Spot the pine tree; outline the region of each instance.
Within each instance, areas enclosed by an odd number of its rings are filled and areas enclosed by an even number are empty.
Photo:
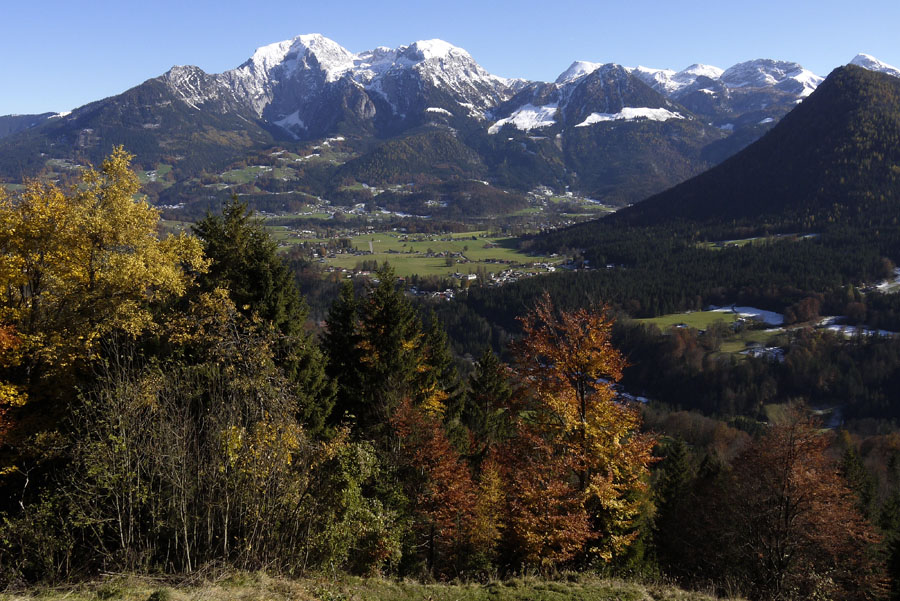
[[[429,326],[423,337],[421,364],[417,386],[420,403],[428,410],[443,416],[448,420],[458,420],[460,410],[459,379],[457,369],[448,345],[447,334],[433,310],[429,317]]]
[[[876,481],[864,465],[848,432],[842,431],[839,438],[839,442],[844,449],[840,465],[841,472],[849,487],[856,493],[859,510],[866,517],[870,519],[874,517],[875,511]]]
[[[277,245],[250,209],[235,196],[223,206],[222,214],[209,214],[191,228],[202,241],[205,253],[212,261],[209,271],[200,281],[201,287],[208,291],[218,287],[226,288],[232,301],[247,317],[254,313],[275,326],[278,331],[287,336],[295,336],[302,332],[307,310],[304,302],[283,260],[277,255]]]
[[[692,490],[695,474],[691,461],[689,449],[683,439],[679,437],[669,445],[660,470],[660,475],[654,490],[656,499],[657,511],[654,532],[657,552],[660,563],[670,574],[674,573],[687,545],[684,535],[686,531],[685,517],[689,512]]]

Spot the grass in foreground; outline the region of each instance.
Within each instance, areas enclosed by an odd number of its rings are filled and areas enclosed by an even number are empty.
[[[394,581],[377,578],[306,579],[294,580],[270,577],[264,574],[234,574],[227,577],[201,582],[187,582],[177,585],[155,579],[132,577],[117,577],[98,582],[63,588],[35,589],[19,594],[0,594],[1,601],[83,601],[106,600],[139,601],[289,601],[410,601],[427,599],[433,601],[469,600],[476,601],[640,601],[712,601],[717,598],[705,594],[681,590],[670,586],[603,579],[587,575],[573,575],[563,580],[547,580],[531,577],[517,578],[485,584],[425,584],[409,581]]]

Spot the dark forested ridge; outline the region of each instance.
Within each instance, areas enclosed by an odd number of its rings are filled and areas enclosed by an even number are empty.
[[[20,131],[34,127],[51,117],[55,113],[43,113],[32,115],[10,115],[0,116],[0,138],[2,138]]]

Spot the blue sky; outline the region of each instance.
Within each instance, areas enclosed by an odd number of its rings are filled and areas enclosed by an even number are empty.
[[[381,45],[396,47],[420,39],[441,38],[466,49],[487,70],[501,76],[553,81],[574,59],[679,69],[697,61],[726,68],[740,61],[763,57],[796,61],[822,76],[862,51],[900,67],[900,42],[897,37],[900,3],[896,0],[870,0],[857,6],[848,2],[779,0],[750,1],[634,0],[579,2],[568,0],[528,0],[500,2],[464,0],[391,3],[351,0],[231,1],[184,0],[63,2],[55,0],[6,0],[0,15],[0,114],[69,110],[93,100],[116,94],[168,70],[173,64],[194,64],[211,73],[239,66],[259,46],[307,33],[322,33],[355,53]]]

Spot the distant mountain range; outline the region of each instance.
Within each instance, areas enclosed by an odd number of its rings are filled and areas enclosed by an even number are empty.
[[[67,113],[0,117],[0,177],[12,182],[48,169],[99,161],[115,145],[124,144],[147,171],[170,165],[178,183],[218,170],[248,155],[278,148],[304,149],[330,136],[342,136],[346,153],[318,176],[312,193],[329,194],[334,179],[376,186],[425,178],[483,180],[498,188],[526,190],[539,186],[572,190],[615,205],[635,202],[710,168],[754,141],[817,88],[823,79],[795,63],[763,59],[745,62],[725,69],[699,64],[677,71],[576,61],[552,83],[500,78],[487,72],[464,50],[440,40],[419,41],[396,49],[382,47],[356,54],[314,33],[262,47],[243,65],[220,74],[208,74],[197,67],[178,66],[121,94],[85,105]],[[899,75],[898,70],[864,54],[851,61],[868,69]],[[165,192],[170,200],[190,201],[191,188],[175,185]]]

